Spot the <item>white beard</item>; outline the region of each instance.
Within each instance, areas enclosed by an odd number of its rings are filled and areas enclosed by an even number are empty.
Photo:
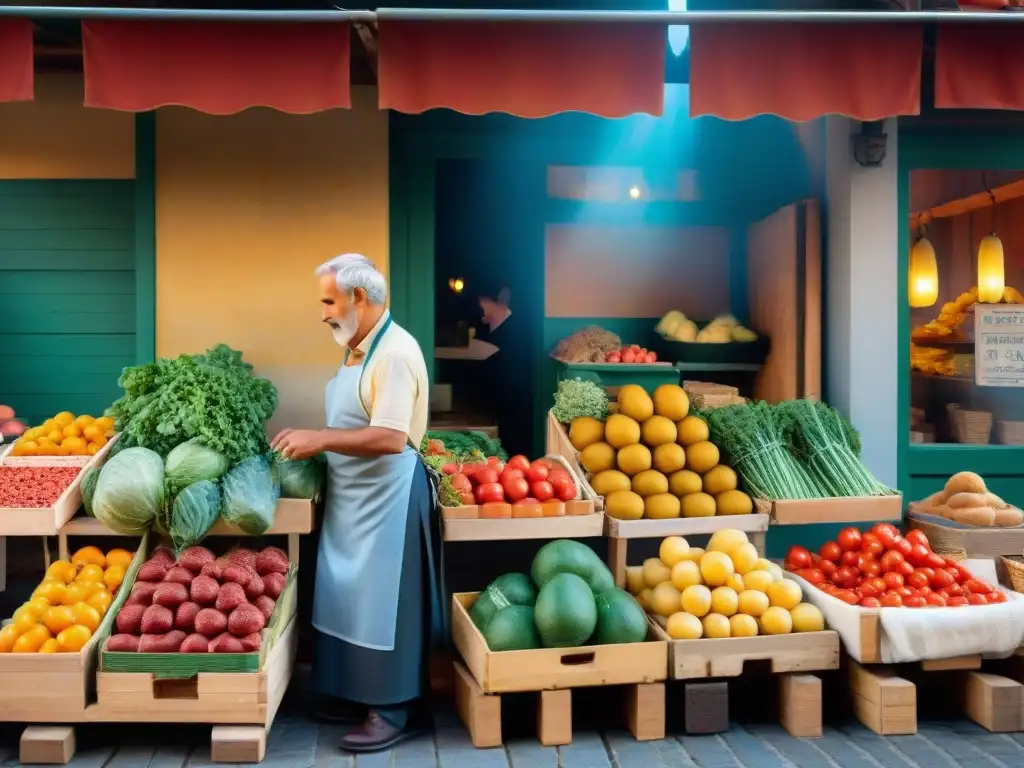
[[[347,347],[358,330],[359,320],[354,310],[350,310],[345,317],[330,321],[333,336],[337,344],[343,347]]]

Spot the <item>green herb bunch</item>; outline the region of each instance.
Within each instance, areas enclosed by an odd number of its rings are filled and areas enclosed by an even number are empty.
[[[603,421],[607,418],[609,399],[604,389],[600,384],[578,378],[561,380],[558,384],[554,399],[552,414],[561,424],[569,424],[576,418],[587,416]]]

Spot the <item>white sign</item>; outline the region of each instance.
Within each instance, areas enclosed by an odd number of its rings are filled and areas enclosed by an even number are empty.
[[[975,318],[975,378],[977,386],[1024,387],[1024,305],[978,304],[974,306]]]

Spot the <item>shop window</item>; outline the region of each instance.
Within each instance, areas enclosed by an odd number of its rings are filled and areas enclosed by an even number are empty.
[[[637,167],[593,166],[549,166],[547,174],[547,192],[549,198],[600,203],[639,202],[693,202],[700,199],[696,171],[691,169],[656,173]]]
[[[910,251],[907,299],[910,303],[911,443],[1024,444],[1024,296],[1019,289],[1024,289],[1024,171],[946,170],[921,170],[910,173]]]

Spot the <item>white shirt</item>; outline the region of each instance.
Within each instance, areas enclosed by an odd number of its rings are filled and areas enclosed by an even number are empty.
[[[380,341],[361,376],[360,398],[370,417],[370,426],[386,428],[405,433],[418,450],[427,428],[429,413],[429,381],[423,354],[416,340],[403,328],[393,321]],[[363,359],[391,313],[386,309],[384,314],[363,340],[352,351],[352,359],[356,365]]]

